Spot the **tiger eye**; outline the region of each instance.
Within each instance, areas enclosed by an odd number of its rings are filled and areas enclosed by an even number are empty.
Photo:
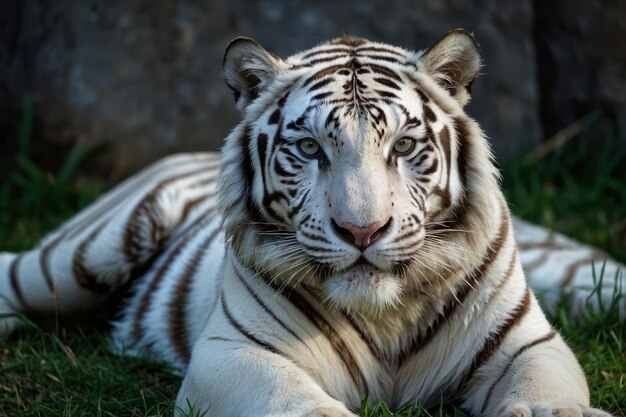
[[[393,150],[396,154],[400,154],[401,155],[410,153],[413,149],[415,145],[415,140],[414,140],[410,138],[402,138],[395,142],[393,146]]]
[[[312,157],[317,155],[320,151],[320,145],[314,140],[310,138],[306,138],[299,141],[297,143],[298,148],[303,155],[307,156]]]

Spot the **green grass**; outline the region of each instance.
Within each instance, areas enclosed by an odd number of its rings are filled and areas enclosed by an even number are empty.
[[[118,357],[109,352],[103,327],[86,324],[61,329],[53,322],[42,329],[33,325],[21,330],[8,340],[0,341],[0,416],[170,416],[179,380],[160,365],[142,359]],[[546,225],[604,249],[622,262],[626,262],[626,166],[625,149],[609,141],[600,145],[584,145],[585,141],[578,138],[533,165],[522,162],[520,157],[501,161],[505,192],[514,212],[524,218]],[[20,152],[16,157],[17,164],[10,171],[0,172],[0,250],[20,250],[30,247],[47,231],[95,198],[102,189],[102,185],[75,178],[74,173],[83,156],[81,149],[73,150],[60,172],[53,174],[43,171],[28,158],[29,127],[27,121],[21,127]],[[552,319],[575,351],[589,380],[593,404],[611,411],[615,416],[626,416],[626,323],[618,320],[613,311],[600,315],[589,314],[575,323],[562,314]],[[461,411],[448,406],[428,411],[415,404],[402,411],[391,414],[384,403],[371,405],[364,402],[362,416],[465,416]]]
[[[55,334],[33,329],[21,332],[18,337],[0,345],[0,361],[2,369],[0,376],[0,410],[4,410],[8,416],[172,416],[172,405],[179,379],[165,371],[159,365],[135,358],[119,357],[109,352],[105,338],[99,332],[76,329]]]

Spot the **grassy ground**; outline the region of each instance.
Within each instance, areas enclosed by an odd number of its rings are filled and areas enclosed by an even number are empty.
[[[53,324],[43,330],[33,325],[6,341],[0,341],[0,416],[148,416],[171,415],[179,379],[157,364],[137,359],[116,357],[109,352],[103,330],[84,324],[80,327],[60,328]],[[521,162],[522,158],[502,161],[503,185],[514,212],[523,217],[549,226],[582,240],[601,247],[626,263],[626,169],[626,154],[610,144],[583,146],[584,141],[576,140],[533,164]],[[103,189],[100,185],[74,180],[73,173],[83,154],[77,149],[72,153],[59,173],[52,175],[41,170],[28,159],[28,139],[23,133],[17,167],[0,174],[0,250],[18,250],[30,247],[48,230],[92,200]],[[589,379],[593,404],[611,411],[617,416],[626,416],[626,324],[609,312],[601,316],[587,315],[581,322],[573,323],[563,314],[552,320],[573,347]],[[416,405],[393,415],[401,417],[418,416],[464,416],[461,411],[448,407],[427,411]],[[392,416],[383,404],[363,406],[363,416]]]

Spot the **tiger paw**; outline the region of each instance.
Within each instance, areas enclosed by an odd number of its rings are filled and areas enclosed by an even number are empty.
[[[502,405],[498,410],[497,416],[500,417],[612,417],[612,415],[601,410],[588,407],[583,407],[576,403],[559,404],[531,403],[519,402],[518,403]]]

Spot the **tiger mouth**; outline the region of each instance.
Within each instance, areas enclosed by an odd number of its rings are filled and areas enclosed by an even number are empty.
[[[356,280],[359,276],[363,278],[376,276],[401,275],[405,267],[406,269],[406,264],[401,262],[397,262],[388,270],[382,269],[366,259],[364,256],[360,256],[357,260],[350,265],[340,269],[333,268],[333,266],[329,264],[317,262],[314,261],[317,267],[317,274],[322,280],[326,280],[332,277],[342,275],[350,277],[351,280]]]

